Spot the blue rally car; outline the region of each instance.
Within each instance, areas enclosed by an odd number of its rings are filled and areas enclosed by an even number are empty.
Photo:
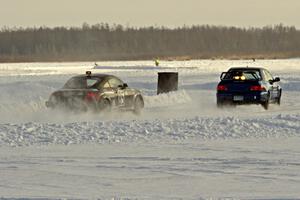
[[[274,103],[280,105],[281,97],[282,93],[282,89],[278,83],[281,79],[278,77],[273,78],[270,72],[264,68],[252,67],[236,67],[234,68],[230,68],[227,72],[223,72],[220,77],[221,81],[219,83],[217,87],[217,106],[222,107],[226,105],[253,104],[261,104],[266,111],[269,107],[269,103]]]

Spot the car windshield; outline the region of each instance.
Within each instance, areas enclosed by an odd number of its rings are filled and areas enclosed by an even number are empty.
[[[96,88],[96,87],[101,80],[100,78],[92,77],[74,77],[67,81],[63,88],[66,89],[81,89]]]
[[[223,74],[222,75],[221,79],[224,80],[261,80],[260,70],[231,70]]]

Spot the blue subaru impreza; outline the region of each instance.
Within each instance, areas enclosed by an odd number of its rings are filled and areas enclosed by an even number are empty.
[[[222,107],[228,105],[253,104],[261,104],[266,111],[269,107],[269,103],[274,103],[280,105],[282,92],[282,89],[278,83],[281,79],[278,77],[273,78],[270,72],[264,68],[252,67],[236,67],[234,68],[230,68],[227,72],[223,72],[220,77],[221,81],[219,83],[217,87],[217,106]]]

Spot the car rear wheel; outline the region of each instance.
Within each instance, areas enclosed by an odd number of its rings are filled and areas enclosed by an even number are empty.
[[[266,101],[262,103],[263,108],[266,110],[270,109],[269,108],[269,106],[270,102],[269,104],[270,95],[269,93]]]
[[[224,107],[224,103],[222,102],[217,100],[217,108],[223,108]]]
[[[111,104],[109,100],[107,99],[102,99],[98,104],[98,106],[99,110],[103,112],[107,112],[111,111]]]
[[[217,100],[217,108],[221,108],[219,109],[226,108],[232,108],[236,107],[236,104],[232,103],[234,102],[227,101],[223,101]]]

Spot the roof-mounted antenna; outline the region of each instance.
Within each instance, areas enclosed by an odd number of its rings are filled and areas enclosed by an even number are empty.
[[[86,71],[86,75],[87,77],[91,77],[91,71]]]

